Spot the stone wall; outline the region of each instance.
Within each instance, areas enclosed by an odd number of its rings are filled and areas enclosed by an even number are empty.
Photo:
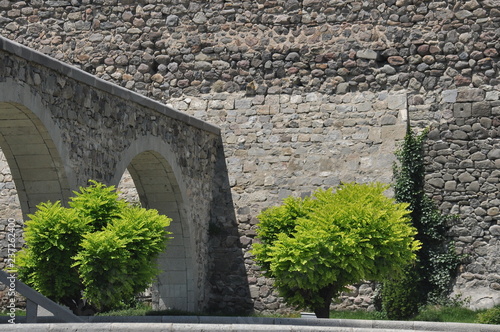
[[[499,91],[487,87],[452,90],[447,95],[447,102],[453,103],[453,119],[434,128],[429,132],[427,146],[427,161],[426,189],[440,205],[442,211],[460,217],[451,225],[449,234],[455,241],[457,252],[467,255],[454,288],[454,293],[465,299],[469,298],[473,308],[490,307],[499,304],[500,276],[498,252],[499,252],[500,220],[499,208],[500,204],[500,170],[500,110]]]
[[[494,242],[496,218],[494,192],[487,191],[494,178],[495,158],[485,151],[497,149],[472,138],[467,142],[467,153],[461,152],[464,161],[479,151],[488,158],[471,162],[494,163],[488,176],[467,171],[477,189],[465,196],[464,175],[458,174],[446,153],[462,145],[449,143],[451,133],[468,137],[479,131],[489,143],[494,141],[499,94],[498,65],[500,11],[496,0],[446,1],[392,0],[383,1],[291,0],[223,1],[143,0],[3,1],[0,5],[0,34],[78,67],[99,77],[171,105],[175,108],[221,127],[234,204],[240,236],[229,236],[226,241],[238,243],[244,249],[251,294],[256,311],[287,310],[279,300],[269,280],[262,277],[249,252],[255,236],[256,216],[262,209],[277,204],[288,195],[305,196],[318,187],[330,187],[346,181],[391,181],[395,147],[404,134],[406,118],[409,114],[413,127],[433,126],[428,147],[428,189],[445,210],[459,213],[461,222],[450,229],[460,251],[470,251],[482,241]],[[455,289],[467,296],[478,291],[475,284],[491,297],[491,302],[480,301],[472,306],[490,305],[500,301],[495,281],[485,281],[494,277],[492,250],[479,246],[478,257],[469,256],[476,263],[464,264]],[[371,306],[367,287],[345,297],[363,308]],[[468,91],[482,91],[476,97],[466,97]],[[485,269],[476,270],[477,263]]]
[[[117,185],[126,169],[130,172],[142,204],[172,218],[169,228],[173,236],[169,241],[169,250],[159,256],[158,261],[161,272],[153,285],[153,303],[156,309],[171,307],[189,311],[208,310],[212,302],[238,310],[248,309],[249,294],[241,249],[233,242],[220,241],[219,237],[238,234],[225,167],[220,130],[207,123],[94,77],[89,74],[7,40],[2,37],[0,41],[0,142],[12,175],[11,182],[6,182],[7,194],[13,197],[16,193],[22,213],[12,210],[12,204],[4,212],[18,216],[25,218],[36,211],[38,202],[61,200],[64,205],[71,194],[92,179],[110,185]],[[22,220],[16,219],[16,244],[22,245]],[[1,255],[6,258],[7,248],[4,228]],[[214,285],[227,289],[232,286],[235,293],[228,296]],[[208,232],[212,225],[217,225],[224,230],[218,234]],[[214,269],[215,263],[228,268]],[[230,264],[220,264],[220,260],[229,260]],[[5,268],[5,260],[0,267]]]

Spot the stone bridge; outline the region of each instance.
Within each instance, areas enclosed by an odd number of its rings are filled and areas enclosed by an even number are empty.
[[[33,212],[38,203],[49,200],[66,202],[72,193],[92,179],[116,186],[127,169],[131,174],[143,206],[156,209],[172,218],[171,230],[174,237],[169,243],[168,249],[158,261],[162,272],[153,288],[153,303],[158,308],[174,308],[193,311],[207,310],[213,302],[240,310],[249,303],[244,301],[248,290],[241,251],[234,240],[231,245],[221,245],[217,238],[238,234],[236,226],[220,133],[218,128],[91,75],[13,42],[0,37],[0,144],[12,172],[24,217]],[[232,296],[225,294],[230,288]]]

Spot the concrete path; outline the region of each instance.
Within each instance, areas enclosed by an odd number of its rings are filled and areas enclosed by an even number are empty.
[[[307,318],[289,318],[233,317],[185,316],[148,316],[126,317],[97,317],[84,317],[89,323],[48,323],[50,317],[45,317],[47,323],[29,324],[8,324],[6,320],[0,319],[0,331],[52,331],[76,331],[80,332],[89,331],[104,332],[111,331],[188,331],[192,332],[199,331],[263,332],[267,331],[280,332],[306,332],[310,331],[363,332],[429,331],[438,332],[500,332],[500,325],[422,322],[410,321],[381,321]],[[22,317],[18,317],[17,322],[22,322]]]

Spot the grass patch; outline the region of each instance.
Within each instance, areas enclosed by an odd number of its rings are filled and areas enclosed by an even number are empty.
[[[419,310],[418,315],[409,320],[416,321],[449,322],[464,323],[478,323],[478,315],[485,311],[475,311],[465,308],[457,306],[427,306]],[[341,319],[350,319],[373,320],[386,320],[384,313],[380,312],[354,311],[332,311],[330,314],[330,318]]]
[[[330,318],[339,319],[348,319],[369,320],[387,320],[384,313],[375,311],[372,311],[356,310],[354,311],[331,311],[330,314]]]
[[[421,309],[419,313],[413,320],[422,321],[445,322],[470,323],[476,323],[478,320],[478,315],[483,311],[475,311],[465,308],[457,306],[427,306]]]
[[[474,311],[469,309],[457,306],[426,306],[421,309],[418,315],[411,319],[413,321],[453,322],[460,323],[478,323],[480,314],[485,312],[485,310]],[[205,313],[198,313],[185,311],[176,309],[160,310],[151,310],[151,307],[146,305],[138,305],[137,307],[96,314],[99,316],[187,316],[208,315]],[[330,318],[337,319],[374,320],[387,320],[386,316],[382,312],[372,311],[371,312],[359,310],[357,311],[334,311],[330,312]],[[255,313],[250,315],[240,315],[238,316],[261,317],[284,318],[299,318],[301,313],[277,314],[259,314]],[[26,313],[22,311],[15,313],[20,316]],[[0,313],[0,315],[7,315],[7,313]],[[230,316],[228,315],[221,314],[224,316]]]
[[[194,316],[203,315],[201,314],[182,310],[174,309],[168,309],[164,310],[150,310],[145,313],[145,315],[150,316]]]
[[[96,316],[145,316],[148,311],[151,311],[151,307],[147,305],[143,304],[141,304],[134,307],[119,310],[115,310],[101,313],[97,313]]]
[[[26,316],[26,311],[22,310],[16,310],[15,315],[17,316],[15,317],[22,316]],[[10,311],[0,311],[0,316],[10,316]]]

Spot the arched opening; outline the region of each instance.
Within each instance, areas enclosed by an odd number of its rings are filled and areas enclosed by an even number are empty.
[[[33,213],[40,202],[60,200],[66,202],[70,193],[68,182],[60,156],[46,128],[40,120],[30,109],[23,105],[11,102],[0,102],[0,147],[4,154],[14,180],[24,220],[28,214]]]
[[[23,238],[23,223],[28,214],[34,213],[38,204],[47,200],[67,202],[70,192],[62,161],[51,137],[47,129],[40,119],[27,107],[18,102],[0,102],[0,208],[1,212],[0,221],[5,226],[4,237],[11,224],[15,226],[14,246],[18,251],[24,243]],[[6,303],[11,296],[5,289],[2,294],[2,303]],[[24,298],[16,293],[16,305],[24,306]],[[1,250],[0,256],[6,258],[8,254],[8,249],[5,245]]]
[[[0,209],[1,213],[0,222],[5,223],[10,219],[14,219],[19,226],[20,226],[23,219],[20,205],[15,184],[12,179],[12,173],[4,153],[0,150]]]
[[[190,232],[188,225],[184,203],[180,188],[173,170],[169,163],[160,153],[152,151],[146,151],[139,154],[132,159],[122,177],[118,189],[124,194],[123,198],[134,203],[134,189],[130,179],[132,179],[142,207],[155,209],[172,219],[169,229],[173,237],[168,243],[166,252],[162,253],[159,258],[158,265],[161,272],[152,288],[152,299],[153,307],[159,310],[172,308],[192,311],[196,310],[195,299],[195,267]],[[127,172],[131,178],[127,178]]]

